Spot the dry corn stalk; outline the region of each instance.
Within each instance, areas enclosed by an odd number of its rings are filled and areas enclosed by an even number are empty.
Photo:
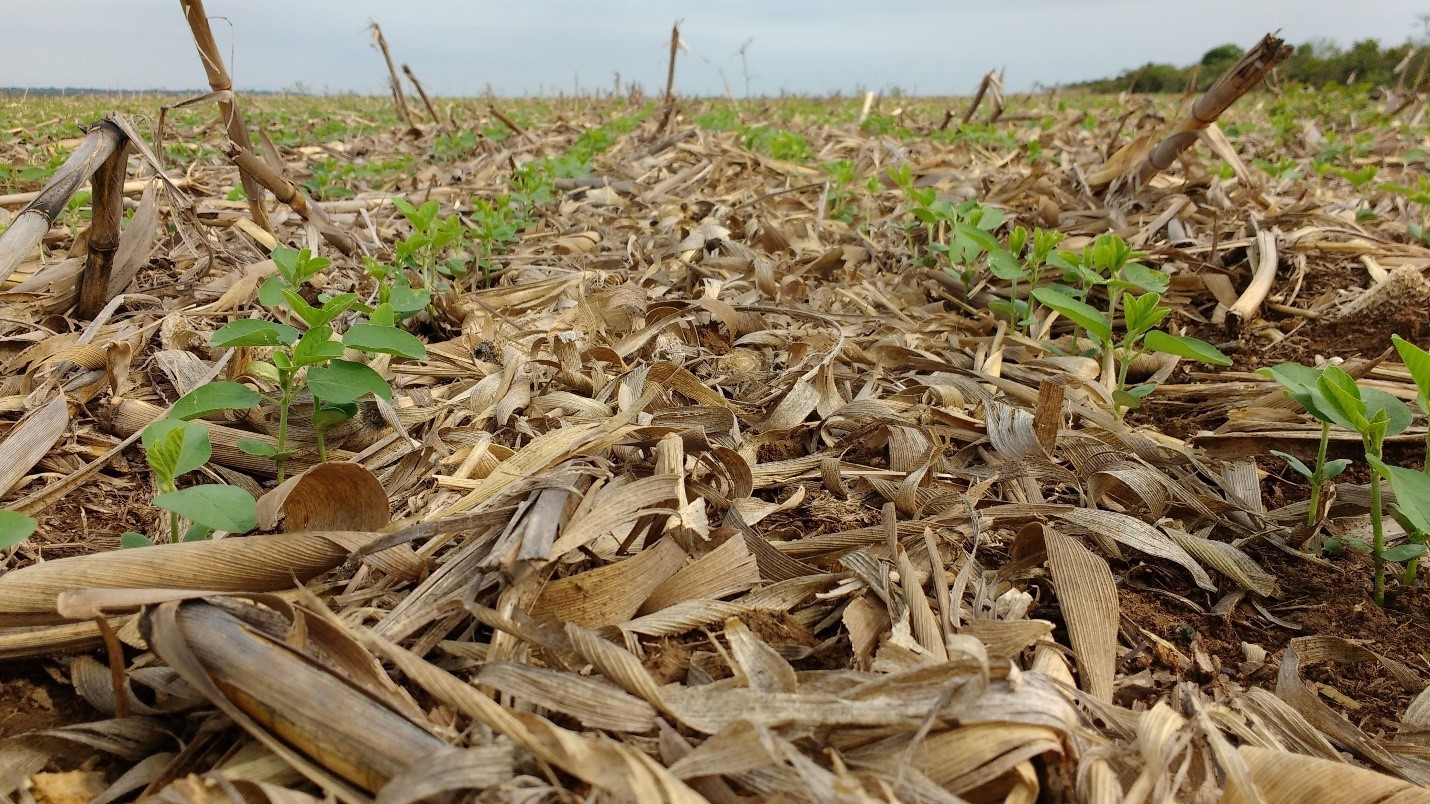
[[[1272,34],[1267,34],[1193,103],[1186,117],[1180,122],[1145,156],[1136,172],[1136,183],[1143,185],[1155,175],[1169,167],[1180,154],[1195,143],[1200,131],[1216,121],[1232,104],[1259,84],[1271,69],[1290,55],[1293,49]],[[1089,179],[1094,184],[1108,184],[1122,174],[1113,175],[1099,174],[1097,179]],[[1115,161],[1115,155],[1108,162]]]
[[[12,224],[0,237],[0,281],[7,279],[43,238],[72,195],[117,153],[122,153],[125,136],[119,127],[109,120],[103,120],[91,128],[79,146],[56,172],[36,197],[21,211]],[[116,168],[113,164],[105,176],[112,178],[116,172],[121,185],[117,191],[109,182],[105,182],[106,199],[114,196],[108,206],[114,210],[113,233],[118,234],[118,193],[122,193],[123,172],[121,159]],[[96,226],[99,218],[99,200],[96,196]],[[108,254],[112,261],[112,249]]]
[[[212,90],[218,94],[217,102],[229,139],[246,149],[252,150],[253,146],[232,88],[232,81],[227,72],[220,52],[211,30],[202,0],[180,0]],[[266,210],[263,205],[263,188],[252,175],[241,169],[240,180],[244,189],[253,221],[266,231],[271,231]]]

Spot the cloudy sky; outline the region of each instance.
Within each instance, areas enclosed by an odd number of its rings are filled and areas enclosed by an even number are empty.
[[[848,0],[734,0],[695,2],[511,0],[207,0],[206,7],[238,88],[275,90],[302,85],[311,91],[385,93],[386,72],[364,29],[370,18],[381,24],[397,62],[407,62],[435,95],[474,95],[487,89],[513,95],[611,87],[616,73],[653,93],[663,89],[670,26],[680,19],[686,51],[677,69],[677,90],[690,95],[724,94],[721,72],[736,94],[755,93],[826,93],[897,87],[925,95],[968,94],[985,70],[1004,67],[1009,90],[1105,76],[1151,60],[1187,64],[1220,42],[1249,45],[1272,29],[1294,44],[1324,37],[1344,45],[1366,37],[1397,44],[1422,31],[1418,16],[1430,10],[1422,0],[1018,0],[893,0],[886,4]],[[123,89],[203,87],[206,82],[177,0],[9,0],[0,27],[0,86],[66,86]]]

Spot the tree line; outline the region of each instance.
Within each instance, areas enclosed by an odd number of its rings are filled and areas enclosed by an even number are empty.
[[[1417,88],[1426,76],[1430,55],[1425,42],[1412,40],[1397,46],[1383,47],[1375,38],[1356,41],[1348,48],[1323,40],[1300,44],[1288,59],[1276,68],[1275,78],[1281,82],[1295,82],[1319,88],[1328,85],[1396,85],[1403,81],[1406,88]],[[1115,77],[1092,80],[1076,85],[1096,92],[1181,92],[1191,87],[1199,91],[1206,89],[1246,52],[1239,45],[1228,43],[1209,49],[1196,64],[1179,67],[1171,64],[1151,62],[1125,71]],[[1430,30],[1430,14],[1421,20]]]

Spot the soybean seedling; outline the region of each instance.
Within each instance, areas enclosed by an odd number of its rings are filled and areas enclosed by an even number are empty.
[[[1317,381],[1317,389],[1327,405],[1326,412],[1337,424],[1361,434],[1366,460],[1372,466],[1370,513],[1373,543],[1369,546],[1374,564],[1373,596],[1377,604],[1385,605],[1384,565],[1387,561],[1396,563],[1416,557],[1399,548],[1387,552],[1384,545],[1383,507],[1381,481],[1384,476],[1378,467],[1382,467],[1384,437],[1403,432],[1411,423],[1411,414],[1408,408],[1394,396],[1374,388],[1360,388],[1351,376],[1337,367],[1331,366],[1324,369]]]
[[[198,469],[210,459],[212,450],[207,427],[174,416],[189,411],[194,417],[211,411],[204,400],[226,396],[234,400],[257,398],[257,393],[237,383],[214,383],[196,390],[198,394],[182,408],[177,405],[170,418],[159,419],[144,429],[141,439],[157,492],[153,500],[154,505],[169,512],[169,543],[205,539],[215,530],[244,533],[256,526],[256,502],[249,493],[238,487],[222,484],[205,484],[179,489],[176,482],[180,476]],[[140,546],[153,544],[149,537],[129,531],[120,538],[122,546]],[[181,538],[180,517],[189,521],[190,525]]]
[[[1116,382],[1113,394],[1116,415],[1121,417],[1124,410],[1138,407],[1142,399],[1155,390],[1155,385],[1146,383],[1129,388],[1126,384],[1128,369],[1138,356],[1150,352],[1177,356],[1216,366],[1230,366],[1232,360],[1210,344],[1190,336],[1175,336],[1155,328],[1171,311],[1160,303],[1160,293],[1148,293],[1137,296],[1123,292],[1122,297],[1124,332],[1120,339],[1115,339],[1112,318],[1091,305],[1073,298],[1054,287],[1035,288],[1032,295],[1044,305],[1078,324],[1097,346],[1104,359],[1104,366],[1115,372]]]
[[[276,406],[279,416],[275,446],[256,439],[240,439],[236,446],[249,454],[269,457],[275,461],[278,481],[283,482],[285,461],[294,454],[288,448],[289,411],[305,388],[314,396],[314,417],[319,461],[327,460],[322,428],[356,414],[356,401],[369,393],[390,400],[393,392],[385,380],[367,364],[344,358],[345,348],[367,354],[383,354],[418,359],[426,356],[425,345],[418,338],[396,327],[396,314],[391,304],[380,304],[370,312],[368,323],[351,325],[337,342],[332,325],[337,318],[358,304],[356,294],[338,294],[313,307],[299,293],[300,287],[330,262],[326,259],[278,245],[272,254],[281,271],[276,283],[266,283],[260,293],[260,301],[269,306],[285,308],[308,328],[302,332],[288,324],[247,318],[223,326],[211,336],[210,344],[219,347],[272,347],[271,361],[250,361],[247,372],[276,386],[273,392],[262,397]],[[252,407],[246,403],[232,408]]]
[[[1296,402],[1321,423],[1321,433],[1314,468],[1308,468],[1301,460],[1290,454],[1279,450],[1270,450],[1272,454],[1287,462],[1290,467],[1308,481],[1310,492],[1306,526],[1312,529],[1321,516],[1320,501],[1325,482],[1339,475],[1350,463],[1349,459],[1327,460],[1331,428],[1335,421],[1332,417],[1330,404],[1321,396],[1318,385],[1323,370],[1294,363],[1284,363],[1273,367],[1258,369],[1259,373],[1276,381],[1282,386],[1287,397]]]
[[[1410,543],[1391,550],[1404,552],[1405,568],[1403,583],[1408,586],[1415,584],[1418,564],[1430,539],[1430,429],[1426,429],[1427,449],[1422,472],[1377,462],[1371,465],[1389,481],[1397,501],[1388,510],[1407,532]],[[1392,341],[1417,386],[1417,405],[1423,413],[1430,415],[1430,353],[1393,334]]]

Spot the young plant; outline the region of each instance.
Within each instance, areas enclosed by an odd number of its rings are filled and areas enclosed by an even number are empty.
[[[1083,329],[1102,355],[1105,369],[1115,372],[1116,384],[1113,393],[1116,414],[1120,417],[1124,410],[1138,407],[1143,399],[1155,389],[1155,385],[1143,384],[1129,388],[1126,384],[1128,368],[1139,356],[1149,352],[1178,356],[1217,366],[1229,366],[1233,361],[1212,345],[1190,336],[1175,336],[1155,328],[1171,311],[1160,304],[1160,293],[1146,293],[1136,297],[1125,291],[1122,295],[1124,331],[1120,339],[1115,338],[1112,317],[1052,286],[1033,289],[1032,296],[1045,306],[1068,318]]]
[[[216,530],[244,533],[256,526],[256,502],[249,493],[238,487],[224,484],[205,484],[178,489],[178,477],[198,469],[210,459],[212,450],[207,427],[181,418],[185,413],[195,417],[211,411],[209,400],[224,398],[237,402],[258,398],[256,393],[239,383],[221,382],[203,386],[181,400],[169,417],[155,421],[144,429],[141,439],[157,492],[153,500],[154,505],[169,512],[169,543],[205,539]],[[153,541],[142,534],[130,532],[120,537],[123,546],[151,545]],[[190,525],[181,538],[180,517],[189,521]]]
[[[1407,232],[1421,244],[1430,243],[1430,232],[1427,232],[1427,214],[1430,214],[1430,179],[1421,176],[1414,187],[1395,183],[1380,184],[1379,189],[1400,195],[1419,208],[1419,223],[1407,224]]]
[[[1271,450],[1271,454],[1281,458],[1295,471],[1307,479],[1310,489],[1309,504],[1306,523],[1308,528],[1314,527],[1320,515],[1320,499],[1325,482],[1339,475],[1351,462],[1347,459],[1327,460],[1331,426],[1335,422],[1330,412],[1331,406],[1321,395],[1318,384],[1323,370],[1294,363],[1284,363],[1274,367],[1262,368],[1257,372],[1276,381],[1282,386],[1287,397],[1296,402],[1321,423],[1321,433],[1314,468],[1309,468],[1295,456],[1279,450]]]
[[[349,293],[326,298],[318,308],[311,305],[298,293],[302,285],[330,262],[325,259],[279,245],[272,254],[281,274],[260,290],[260,301],[271,307],[285,307],[307,327],[306,331],[272,321],[244,319],[223,326],[211,336],[210,344],[219,347],[272,347],[271,361],[251,361],[246,371],[276,386],[275,391],[263,397],[278,408],[277,447],[256,439],[240,439],[237,446],[249,454],[274,459],[279,483],[283,482],[285,461],[294,454],[288,447],[288,425],[291,408],[305,388],[314,397],[314,417],[319,461],[326,460],[323,428],[356,414],[356,400],[369,393],[391,400],[392,392],[384,378],[366,364],[343,358],[345,348],[367,354],[383,354],[418,359],[426,356],[425,345],[416,337],[396,327],[396,314],[392,304],[380,304],[370,312],[368,323],[351,325],[337,342],[332,322],[357,305],[357,295]],[[229,408],[248,408],[253,404],[235,404]]]
[[[1042,272],[1054,250],[1063,237],[1061,232],[1035,228],[1031,234],[1022,226],[1017,226],[1009,235],[1007,252],[1011,260],[1003,259],[999,248],[989,248],[989,269],[997,278],[1010,282],[1009,300],[995,300],[988,305],[990,309],[1009,318],[1016,327],[1031,335],[1034,321],[1030,292],[1026,298],[1019,296],[1020,283],[1026,279],[1030,291],[1038,287],[1041,281]]]
[[[446,279],[461,279],[467,272],[467,262],[450,254],[460,251],[464,243],[466,231],[462,220],[455,215],[439,218],[439,204],[435,201],[427,201],[419,209],[401,197],[393,197],[393,204],[413,226],[413,233],[395,244],[394,248],[399,266],[416,270],[422,278],[422,287],[430,291],[447,289]]]
[[[1335,423],[1361,434],[1366,462],[1372,466],[1370,513],[1373,543],[1368,546],[1374,563],[1373,597],[1378,605],[1385,605],[1384,566],[1386,562],[1398,563],[1413,557],[1398,549],[1387,551],[1384,546],[1383,507],[1381,481],[1389,473],[1382,473],[1383,445],[1385,437],[1403,432],[1411,423],[1411,414],[1408,408],[1392,395],[1374,388],[1360,388],[1352,377],[1337,367],[1331,366],[1324,369],[1317,381],[1317,389],[1327,405],[1326,412]]]

